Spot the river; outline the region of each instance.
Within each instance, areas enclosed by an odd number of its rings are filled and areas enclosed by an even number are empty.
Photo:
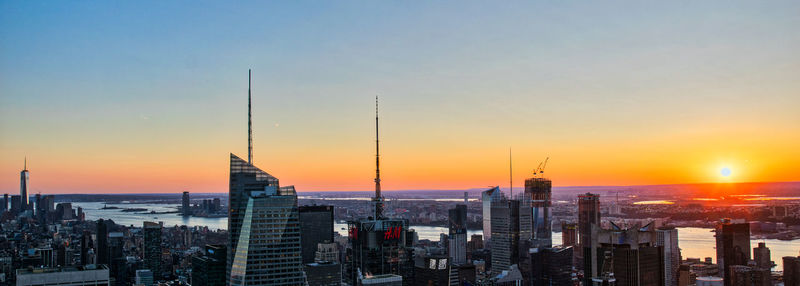
[[[165,226],[183,225],[194,226],[206,226],[212,229],[227,229],[227,218],[182,217],[176,213],[164,214],[146,214],[127,212],[123,212],[119,209],[100,209],[105,205],[100,202],[79,202],[73,204],[73,208],[82,207],[88,220],[111,219],[116,223],[122,225],[133,225],[141,228],[143,221],[163,221]],[[679,243],[683,258],[701,258],[710,257],[716,262],[715,236],[711,229],[690,227],[678,227]],[[751,239],[752,248],[757,247],[758,242],[765,242],[770,249],[772,260],[778,265],[772,270],[782,270],[782,256],[800,256],[800,240],[786,241],[774,239]],[[427,239],[438,242],[441,233],[448,233],[447,227],[425,226],[410,226],[417,232],[420,239]],[[164,212],[177,210],[178,205],[174,204],[108,204],[114,206],[122,208],[145,208],[149,211]],[[338,221],[334,227],[339,234],[346,235],[346,224]],[[553,232],[553,244],[561,244],[561,232]],[[482,234],[482,230],[468,230],[468,237],[474,234]]]

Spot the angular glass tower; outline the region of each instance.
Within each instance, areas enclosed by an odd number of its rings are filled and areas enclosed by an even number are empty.
[[[293,186],[281,187],[277,178],[254,166],[252,162],[252,124],[250,108],[250,89],[248,85],[248,160],[246,161],[231,153],[230,160],[228,227],[229,232],[226,268],[227,285],[305,285],[305,280],[302,261],[300,227],[296,193]]]
[[[229,242],[231,250],[228,254],[229,285],[302,285],[304,281],[301,252],[300,226],[296,194],[293,187],[279,188],[278,179],[248,163],[231,153],[230,172]]]

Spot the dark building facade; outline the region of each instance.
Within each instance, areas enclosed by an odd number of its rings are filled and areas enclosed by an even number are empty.
[[[97,239],[96,248],[96,263],[109,265],[110,261],[108,239],[108,226],[105,220],[99,219],[97,222],[97,228],[96,241]]]
[[[599,227],[600,223],[600,212],[599,195],[595,194],[587,193],[578,196],[578,247],[581,250],[575,253],[578,257],[578,267],[584,270],[584,285],[591,285],[591,278],[598,275],[597,264],[593,262],[600,259],[592,247],[592,242],[594,239],[592,236],[592,229],[595,225]]]
[[[561,226],[562,232],[562,246],[575,246],[577,242],[577,224],[575,223],[562,222]]]
[[[302,260],[304,264],[315,262],[315,255],[319,243],[328,243],[333,242],[334,232],[334,207],[329,205],[321,206],[299,206],[300,225],[301,229]]]
[[[155,281],[156,280],[160,279],[162,271],[161,257],[162,253],[161,245],[162,239],[161,235],[162,233],[162,226],[157,223],[145,221],[143,224],[144,240],[144,258],[145,268],[151,270]]]
[[[800,256],[797,257],[787,256],[782,258],[783,264],[784,286],[800,286]]]
[[[191,215],[190,196],[188,191],[184,191],[182,195],[182,206],[181,210],[183,215],[187,216]]]
[[[417,259],[414,268],[414,281],[413,285],[444,286],[450,285],[450,267],[448,261],[448,257],[444,256],[425,256]]]
[[[728,219],[724,219],[718,223],[716,230],[716,246],[718,270],[723,279],[726,286],[732,285],[730,266],[737,265],[742,265],[746,266],[751,257],[750,254],[750,227],[749,223],[743,222],[735,223]]]
[[[225,286],[227,281],[225,275],[226,269],[227,249],[225,245],[206,245],[202,256],[194,256],[192,259],[192,268],[191,285],[196,286]]]
[[[342,279],[341,265],[337,262],[314,262],[306,264],[304,268],[307,276],[309,286],[340,286]]]
[[[533,251],[526,253],[520,261],[520,270],[526,285],[540,286],[559,285],[572,285],[572,271],[573,247],[556,247],[554,248],[537,248]]]
[[[498,275],[503,271],[508,270],[511,265],[517,264],[519,259],[520,225],[520,200],[508,200],[504,198],[500,200],[492,203],[491,214],[491,226],[492,234],[491,251],[492,275]]]

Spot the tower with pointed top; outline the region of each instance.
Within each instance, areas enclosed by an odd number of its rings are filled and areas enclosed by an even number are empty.
[[[375,195],[372,200],[374,205],[374,215],[375,219],[383,218],[383,198],[381,194],[380,164],[379,135],[379,127],[378,104],[378,98],[376,95],[376,115],[375,119],[376,125],[375,124],[376,130],[376,175],[374,180],[375,182]]]
[[[375,194],[371,201],[374,206],[374,212],[367,217],[358,220],[348,221],[348,241],[344,280],[350,285],[362,285],[367,277],[385,274],[393,274],[408,277],[407,273],[413,266],[411,259],[411,242],[413,238],[408,233],[408,221],[400,218],[388,218],[384,212],[383,205],[384,200],[381,194],[380,177],[380,169],[378,100],[376,96],[376,142],[376,157]],[[411,280],[404,280],[404,285],[410,285]]]
[[[20,207],[21,211],[28,210],[31,206],[29,200],[28,192],[29,180],[29,172],[27,168],[27,158],[25,158],[24,167],[20,174]]]
[[[230,160],[228,227],[229,231],[226,274],[227,285],[305,285],[301,251],[301,238],[297,197],[293,186],[281,187],[277,178],[253,165],[252,148],[251,92],[248,84],[248,157],[246,161],[231,153]],[[248,75],[249,84],[251,74],[249,70]]]

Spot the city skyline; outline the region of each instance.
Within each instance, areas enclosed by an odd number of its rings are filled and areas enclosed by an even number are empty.
[[[253,68],[253,128],[255,165],[269,165],[271,173],[295,184],[299,191],[367,191],[373,188],[372,96],[381,96],[383,190],[426,189],[469,189],[495,185],[507,188],[507,148],[514,148],[514,188],[519,190],[539,162],[550,156],[546,174],[558,186],[575,186],[800,181],[792,168],[800,162],[800,154],[793,145],[800,141],[798,81],[800,63],[792,52],[800,48],[800,36],[789,31],[800,23],[798,3],[740,3],[723,7],[709,3],[693,3],[692,9],[629,3],[629,9],[643,13],[659,9],[650,19],[603,7],[577,7],[562,3],[532,4],[526,9],[492,6],[488,14],[479,5],[472,2],[453,10],[440,4],[397,8],[385,3],[353,3],[344,7],[309,7],[302,5],[252,3],[211,15],[214,4],[186,8],[166,2],[159,13],[123,3],[5,3],[0,6],[0,51],[0,173],[0,192],[19,193],[19,173],[26,157],[30,176],[29,193],[225,193],[228,153],[245,153],[245,70]],[[208,19],[218,25],[196,27],[186,24]],[[262,11],[271,17],[255,17],[254,11]],[[307,21],[298,20],[299,13],[310,15]]]

